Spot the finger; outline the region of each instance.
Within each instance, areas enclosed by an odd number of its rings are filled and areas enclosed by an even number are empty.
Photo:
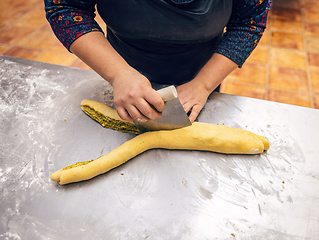
[[[124,108],[119,108],[118,107],[117,112],[121,119],[128,121],[133,121],[133,119],[129,114]]]
[[[191,114],[189,116],[190,121],[193,123],[195,121],[199,114],[202,108],[201,106],[197,105],[193,106],[193,107],[191,111]]]
[[[186,113],[188,113],[192,108],[191,104],[190,104],[186,102],[187,103],[182,104],[183,107]]]
[[[136,107],[144,117],[145,117],[149,120],[153,120],[157,119],[161,117],[161,113],[160,113],[156,111],[151,107],[149,103],[144,100],[136,103]]]
[[[158,112],[162,112],[164,110],[165,106],[164,102],[159,93],[154,90],[155,89],[150,88],[150,90],[145,93],[145,100],[155,108]]]
[[[146,122],[150,120],[152,120],[146,116],[141,112],[139,108],[133,105],[129,105],[131,106],[128,106],[126,110],[132,119],[142,122]]]

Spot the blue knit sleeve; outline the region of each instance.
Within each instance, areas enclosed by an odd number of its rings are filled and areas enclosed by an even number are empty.
[[[224,34],[222,39],[218,45],[215,51],[216,52],[223,55],[234,61],[240,68],[246,60],[257,45],[266,27],[268,12],[272,5],[271,0],[233,0],[233,7],[231,17],[226,27],[226,30]]]
[[[46,17],[48,20],[54,33],[64,46],[69,50],[70,45],[78,38],[83,35],[89,32],[96,31],[102,32],[102,30],[98,24],[94,19],[95,15],[95,10],[96,0],[44,0],[45,5]]]

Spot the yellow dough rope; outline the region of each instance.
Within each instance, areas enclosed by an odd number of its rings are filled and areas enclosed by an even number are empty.
[[[77,163],[57,171],[51,174],[51,180],[59,182],[61,185],[73,182],[77,182],[90,179],[96,176],[104,173],[124,163],[145,151],[156,148],[171,149],[196,150],[209,151],[230,154],[257,154],[269,149],[269,143],[266,138],[253,133],[249,131],[223,126],[213,124],[201,123],[196,122],[191,126],[179,129],[148,132],[139,135],[116,148],[110,152],[92,161]],[[111,114],[117,115],[116,111],[105,105],[92,101],[84,100],[82,104],[84,103],[91,108],[96,110],[89,112],[91,115],[98,114],[93,112],[97,111],[102,115],[107,116],[112,119],[117,117]],[[125,132],[136,131],[128,125],[129,127],[124,129]]]

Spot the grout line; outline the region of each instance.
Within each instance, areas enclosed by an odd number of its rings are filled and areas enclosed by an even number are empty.
[[[71,67],[72,67],[72,65],[76,63],[79,59],[75,54],[76,58],[69,64],[67,65]],[[68,53],[71,54],[73,53]]]
[[[306,35],[305,24],[304,15],[304,11],[302,11],[302,7],[301,0],[298,1],[300,7],[299,10],[300,10],[301,18],[302,31],[304,46],[304,50],[306,65],[306,69],[308,84],[309,93],[308,95],[310,102],[310,104],[311,108],[315,108],[314,101],[314,95],[313,91],[311,78],[310,74],[310,70],[308,54],[307,47]]]
[[[306,91],[303,91],[295,90],[284,88],[280,88],[272,87],[268,86],[268,89],[273,90],[284,92],[290,93],[293,94],[308,95],[310,94]],[[228,83],[232,83],[237,84],[244,85],[252,87],[261,88],[265,88],[265,85],[258,84],[246,82],[243,82],[239,80],[227,80]]]
[[[220,91],[222,93],[226,92],[225,91],[226,85],[228,81],[227,82],[227,77],[222,81]]]
[[[261,88],[265,88],[265,85],[254,83],[248,82],[244,82],[239,80],[233,79],[227,79],[227,83],[232,83],[237,84],[244,85],[252,87]]]
[[[273,18],[273,14],[269,14],[271,13],[269,11],[268,27],[267,25],[268,31],[268,38],[267,53],[266,70],[266,75],[265,90],[265,94],[264,98],[265,100],[269,100],[269,87],[270,71],[270,67],[271,47],[272,29]],[[273,6],[274,8],[274,5]]]

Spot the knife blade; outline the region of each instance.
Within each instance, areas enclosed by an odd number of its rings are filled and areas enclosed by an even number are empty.
[[[177,91],[173,85],[168,87],[161,89],[157,91],[160,95],[165,103],[165,107],[160,118],[156,120],[151,120],[147,122],[142,122],[135,120],[133,121],[138,129],[139,129],[141,133],[148,131],[165,130],[170,130],[185,127],[192,125],[192,124],[187,115],[179,99],[178,100]]]

